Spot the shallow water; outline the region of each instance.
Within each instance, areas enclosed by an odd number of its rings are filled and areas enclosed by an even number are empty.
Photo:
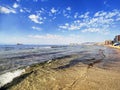
[[[18,46],[16,45],[9,45],[5,46],[0,46],[0,81],[0,85],[2,86],[9,82],[11,82],[15,77],[20,76],[24,69],[18,69],[24,67],[24,66],[28,66],[33,64],[42,62],[50,60],[53,60],[58,58],[63,58],[67,56],[74,55],[72,54],[78,55],[78,58],[76,58],[72,60],[67,64],[63,66],[61,66],[55,69],[62,69],[71,67],[75,65],[79,62],[89,66],[87,67],[89,68],[95,64],[96,65],[96,63],[100,63],[96,66],[98,67],[103,68],[113,67],[115,65],[117,68],[117,64],[115,63],[116,64],[113,63],[120,60],[119,51],[117,53],[117,50],[110,48],[102,46],[91,45],[71,46],[41,46],[29,45],[31,46],[23,45]],[[12,48],[6,51],[6,46],[7,48]],[[8,78],[10,80],[8,80],[4,78]],[[59,60],[61,59],[57,59]]]
[[[91,47],[87,46],[54,46],[46,45],[48,46],[44,45],[43,46],[39,45],[1,45],[0,48],[0,73],[7,72],[11,70],[19,68],[24,66],[28,66],[32,64],[38,63],[49,60],[55,59],[61,57],[63,57],[69,55],[80,53],[90,50],[88,49]]]
[[[11,71],[9,70],[14,70],[18,68],[25,67],[23,66],[28,66],[33,64],[42,62],[55,59],[58,58],[63,57],[74,54],[82,55],[84,57],[76,60],[85,64],[91,63],[92,62],[88,60],[95,58],[93,59],[98,60],[102,60],[103,58],[111,53],[116,53],[112,51],[114,50],[103,46],[89,45],[73,46],[62,46],[56,45],[58,46],[52,45],[21,45],[0,45],[0,74],[6,72]],[[105,65],[108,61],[104,59],[103,61]],[[6,49],[7,47],[7,51]],[[74,63],[74,60],[73,61]]]

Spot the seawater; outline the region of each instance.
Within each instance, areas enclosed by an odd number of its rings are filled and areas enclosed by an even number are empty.
[[[53,59],[60,57],[67,56],[65,55],[70,55],[81,51],[86,49],[83,47],[85,46],[71,46],[63,45],[65,46],[61,45],[0,45],[0,74],[4,72],[8,72],[8,71],[16,69],[21,67],[28,66],[32,64],[38,63]]]
[[[24,69],[20,69],[20,68],[29,66],[33,64],[40,63],[45,61],[52,60],[57,58],[62,57],[69,55],[75,54],[79,54],[83,52],[92,50],[92,51],[94,50],[94,46],[90,45],[92,46],[86,46],[88,45],[82,46],[84,45],[78,46],[61,45],[0,45],[0,87],[4,86],[7,83],[11,82],[14,78],[19,76],[24,72],[26,71]],[[96,47],[95,48],[96,50]]]

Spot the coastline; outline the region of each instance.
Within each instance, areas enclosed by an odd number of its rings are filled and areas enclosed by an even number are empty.
[[[117,48],[115,49],[120,49],[120,46],[119,46],[107,45],[108,47]]]
[[[7,90],[7,89],[12,90],[99,90],[119,90],[120,88],[119,83],[120,85],[120,72],[118,71],[115,71],[113,68],[109,69],[111,64],[108,64],[108,66],[100,69],[99,64],[102,64],[102,62],[100,62],[94,63],[97,59],[85,57],[83,59],[83,56],[79,54],[69,56],[60,58],[53,60],[46,61],[42,63],[31,65],[31,66],[26,68],[25,70],[26,72],[21,75],[22,76],[16,78],[10,83],[4,86],[2,89]],[[91,62],[95,64],[90,66],[88,65],[90,65],[89,62]],[[117,68],[119,71],[119,68],[117,67],[115,67],[115,69]],[[82,61],[85,59],[85,62]],[[112,52],[110,56],[113,54]],[[120,65],[119,61],[118,64]],[[112,47],[111,50],[113,50]],[[117,51],[115,50],[114,50],[115,52]],[[107,58],[108,59],[112,57]],[[106,61],[106,58],[105,59]]]

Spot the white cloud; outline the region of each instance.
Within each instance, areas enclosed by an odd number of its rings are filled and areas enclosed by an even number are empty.
[[[46,14],[47,11],[43,8],[42,8],[39,10],[35,12],[39,15],[44,14]]]
[[[32,29],[36,30],[41,31],[42,29],[38,27],[32,26]]]
[[[100,32],[100,29],[96,28],[90,28],[82,30],[82,32]]]
[[[15,13],[17,12],[13,9],[9,7],[6,7],[0,6],[0,13],[7,14],[11,13]]]
[[[116,21],[120,21],[120,18],[117,18]]]
[[[18,10],[22,13],[30,13],[32,11],[26,8],[21,8]]]
[[[20,9],[20,12],[24,12],[24,10],[22,9]]]
[[[76,20],[71,23],[66,23],[63,25],[59,26],[60,29],[73,30],[81,30],[81,32],[94,32],[103,34],[109,32],[105,30],[109,30],[110,22],[112,22],[112,19],[109,19],[103,20],[103,17],[102,19],[100,18],[93,18],[89,20],[87,21],[88,20],[79,21],[81,20]]]
[[[16,3],[14,3],[13,6],[13,8],[18,8],[20,6]]]
[[[107,15],[107,12],[99,11],[97,12],[96,12],[94,16],[96,17],[99,16],[103,16]]]
[[[106,7],[110,7],[110,6],[107,1],[104,1],[103,3]]]
[[[63,16],[67,18],[71,18],[71,11],[69,10],[63,10],[62,12]]]
[[[100,33],[106,35],[107,35],[111,32],[106,28],[105,27],[103,28],[91,28],[83,29],[82,32],[84,33],[86,32],[97,33],[95,32]]]
[[[73,17],[75,19],[70,22],[66,24],[67,23],[60,25],[59,24],[59,28],[62,32],[62,30],[79,30],[83,32],[93,32],[97,33],[106,34],[110,33],[111,28],[114,24],[115,25],[116,22],[120,20],[120,10],[114,10],[107,12],[103,11],[99,11],[91,15],[90,12],[86,12],[85,14],[79,15],[79,13],[75,13]]]
[[[87,12],[84,14],[79,16],[79,18],[88,18],[89,17],[89,13],[91,12]]]
[[[75,20],[77,17],[78,19],[78,13],[77,11],[74,15]]]
[[[52,8],[51,10],[51,14],[52,12],[53,14],[57,12],[58,11],[54,8]]]
[[[43,18],[37,15],[31,14],[33,15],[29,15],[29,19],[35,23],[42,24],[43,23],[42,19]]]
[[[23,8],[24,11],[28,13],[29,13],[31,12],[32,11],[27,8]]]
[[[2,39],[0,39],[0,42],[12,44],[15,44],[19,42],[19,43],[28,44],[50,44],[48,45],[53,44],[58,44],[56,45],[63,44],[77,43],[81,43],[84,42],[84,36],[78,35],[64,35],[50,34],[43,34],[45,35],[41,34],[42,35],[38,34],[30,34],[32,35],[22,36],[23,37],[16,35],[18,36],[11,36],[11,39],[8,38],[10,37],[3,35],[5,36],[1,35],[0,36],[1,38],[4,37],[6,37],[4,40]]]
[[[62,29],[75,30],[79,30],[80,28],[80,26],[71,24],[72,25],[66,24],[64,26],[60,26],[58,27]]]
[[[80,20],[75,20],[75,21],[69,24],[70,23],[65,23],[65,25],[62,25],[58,27],[61,29],[74,30],[78,30],[82,27],[85,26],[85,23],[81,23]]]
[[[44,34],[46,35],[29,35],[27,36],[35,41],[35,42],[45,44],[66,44],[75,43],[79,43],[83,42],[83,40],[81,36],[73,35],[64,36],[62,35],[48,34]]]
[[[65,9],[70,11],[71,9],[71,7],[68,7]]]
[[[96,12],[94,16],[97,17],[98,17],[111,18],[117,16],[117,18],[120,14],[120,11],[115,9],[116,10],[114,10],[110,12],[100,11]]]

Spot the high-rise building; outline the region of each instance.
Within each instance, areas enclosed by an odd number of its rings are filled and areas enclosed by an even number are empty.
[[[112,45],[113,43],[113,41],[111,40],[106,40],[105,43],[105,45]]]
[[[120,35],[116,35],[118,36],[115,36],[114,41],[114,43],[119,42],[120,42]]]

